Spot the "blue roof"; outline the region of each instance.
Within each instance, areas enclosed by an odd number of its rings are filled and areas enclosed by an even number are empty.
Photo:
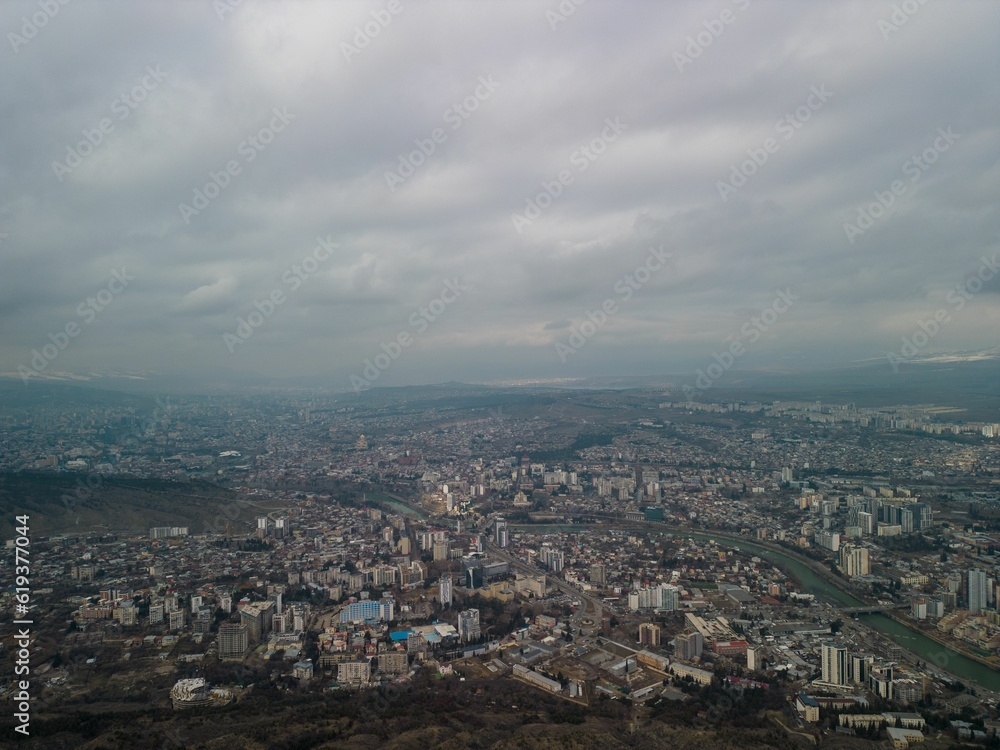
[[[406,641],[408,637],[412,632],[411,630],[404,630],[390,633],[390,639],[394,642],[399,642]]]

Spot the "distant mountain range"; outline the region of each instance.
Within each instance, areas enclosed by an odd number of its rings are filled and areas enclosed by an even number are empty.
[[[596,390],[663,390],[667,400],[679,400],[682,386],[695,384],[695,370],[680,373],[653,375],[617,375],[546,379],[540,378],[509,379],[476,383],[451,382],[418,386],[377,387],[358,394],[343,386],[341,381],[319,378],[271,378],[259,377],[217,378],[210,375],[180,377],[151,372],[64,373],[52,372],[24,384],[17,372],[0,372],[0,405],[29,403],[34,399],[64,398],[74,402],[146,400],[153,395],[252,395],[335,394],[362,401],[387,397],[442,396],[447,390],[453,393]],[[989,350],[920,354],[894,365],[887,357],[853,362],[839,367],[804,368],[736,369],[723,373],[710,387],[696,392],[697,401],[801,399],[838,403],[853,401],[860,404],[945,403],[960,399],[983,408],[985,400],[1000,399],[1000,346]]]

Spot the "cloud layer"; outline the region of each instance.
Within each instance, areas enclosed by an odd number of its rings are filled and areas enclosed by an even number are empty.
[[[992,2],[689,3],[533,2],[206,2],[68,3],[53,15],[37,2],[4,4],[0,117],[5,131],[0,143],[0,370],[15,371],[49,343],[53,370],[322,376],[342,388],[404,331],[414,340],[379,373],[378,384],[678,372],[702,366],[741,336],[743,326],[789,289],[798,299],[748,347],[740,366],[805,366],[883,357],[942,307],[951,317],[925,351],[994,347],[1000,324],[1000,281],[989,280],[959,310],[948,296],[1000,250],[1000,6]],[[136,279],[99,310],[86,306],[122,268]],[[433,304],[449,279],[471,289],[433,314]],[[641,272],[653,246],[670,260]],[[70,322],[81,328],[61,349],[55,340]],[[609,298],[616,309],[602,321],[596,313]],[[574,333],[581,346],[558,352]]]

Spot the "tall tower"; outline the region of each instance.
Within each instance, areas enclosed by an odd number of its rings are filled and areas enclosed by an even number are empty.
[[[847,648],[838,644],[824,643],[822,647],[822,681],[837,685],[847,684],[848,678],[848,659]]]
[[[989,594],[989,585],[987,575],[985,571],[978,569],[969,570],[968,577],[968,607],[971,614],[979,614],[988,608]]]
[[[446,575],[441,577],[439,581],[439,599],[442,607],[450,606],[452,603],[452,578]]]

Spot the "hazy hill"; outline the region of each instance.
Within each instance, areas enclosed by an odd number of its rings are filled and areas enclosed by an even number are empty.
[[[231,518],[233,532],[249,529],[258,510],[248,504],[235,492],[206,482],[179,482],[123,476],[68,473],[26,472],[0,472],[0,532],[6,538],[11,538],[15,515],[28,513],[32,534],[43,535],[90,532],[143,532],[154,526],[188,526],[193,534],[215,525],[217,518],[222,525]]]

